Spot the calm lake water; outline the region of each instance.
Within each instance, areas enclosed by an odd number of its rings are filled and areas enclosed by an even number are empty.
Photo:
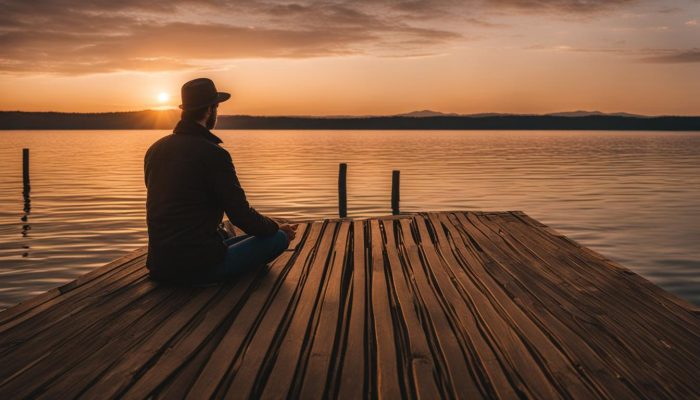
[[[401,211],[436,210],[520,210],[628,267],[666,289],[700,305],[700,133],[640,132],[370,131],[216,131],[233,157],[242,183],[254,207],[269,215],[290,218],[329,217],[337,215],[337,163],[348,162],[348,207],[350,216],[389,215],[391,170],[401,169]],[[147,243],[145,219],[145,190],[142,173],[142,158],[147,147],[167,131],[0,131],[0,310],[63,283]],[[22,189],[21,148],[31,148],[31,208],[26,215]]]

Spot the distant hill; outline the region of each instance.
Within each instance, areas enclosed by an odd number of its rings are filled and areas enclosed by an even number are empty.
[[[407,113],[392,115],[399,117],[426,117],[447,116],[460,116],[456,113],[446,113],[438,112],[430,110],[422,110],[420,111],[415,111]]]
[[[522,114],[500,113],[486,113],[468,114],[446,113],[429,110],[423,110],[419,111],[415,111],[407,113],[392,115],[395,116],[422,117],[447,116],[457,116],[480,117],[505,116],[532,116],[535,114]],[[550,116],[579,117],[584,116],[618,116],[640,118],[647,118],[647,116],[622,112],[614,113],[605,113],[598,111],[587,111],[579,110],[577,111],[572,111],[552,113],[545,114],[543,115]]]
[[[311,130],[319,129],[336,130],[537,130],[645,130],[700,131],[700,116],[657,116],[651,117],[620,113],[614,114],[581,111],[541,115],[486,114],[464,115],[444,114],[426,110],[395,116],[331,117],[263,116],[222,115],[216,129],[288,129]],[[158,111],[149,110],[145,111],[105,113],[73,113],[0,111],[0,130],[60,130],[87,129],[91,130],[142,129],[172,129],[179,119],[179,110]]]
[[[603,113],[599,111],[575,111],[571,112],[566,112],[550,113],[545,115],[554,116],[581,117],[582,116],[616,116],[636,118],[649,118],[646,116],[635,114],[621,112],[615,113]]]

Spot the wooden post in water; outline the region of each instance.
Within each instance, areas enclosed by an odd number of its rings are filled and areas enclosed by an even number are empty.
[[[22,227],[22,236],[27,238],[28,233],[31,228],[28,219],[31,209],[30,187],[29,166],[29,149],[24,148],[22,152],[23,156],[23,193],[22,191],[24,205],[23,209],[24,213],[20,219],[23,222]],[[26,258],[29,254],[28,251],[25,251],[22,256]],[[25,249],[29,249],[28,245],[24,245]]]
[[[29,193],[30,189],[29,165],[29,149],[24,147],[22,152],[23,156],[23,191],[25,195]]]
[[[399,206],[400,198],[400,171],[395,169],[392,173],[392,191],[391,198],[392,214],[397,216],[400,212]]]
[[[347,193],[346,186],[347,164],[345,163],[340,163],[339,167],[338,188],[338,199],[339,217],[343,218],[347,217]]]

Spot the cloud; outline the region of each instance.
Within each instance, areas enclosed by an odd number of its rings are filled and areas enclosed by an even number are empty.
[[[700,62],[700,47],[687,50],[662,50],[657,52],[661,54],[642,58],[642,61],[653,63],[670,63],[674,64],[681,63],[696,63]]]
[[[130,0],[48,1],[0,0],[0,72],[41,72],[74,74],[128,70],[166,70],[192,68],[205,60],[278,57],[295,58],[358,54],[373,54],[381,56],[399,56],[451,45],[464,37],[460,33],[403,18],[386,10],[394,7],[378,3],[329,2],[325,3],[282,3],[263,1],[252,1],[233,4],[222,1],[159,0],[143,1]]]
[[[405,57],[448,53],[450,48],[474,37],[489,37],[482,31],[506,26],[492,21],[494,17],[519,14],[523,15],[544,14],[587,16],[619,9],[637,0],[338,0],[327,1],[307,0],[253,0],[247,1],[201,0],[0,0],[0,72],[79,74],[129,70],[162,71],[203,67],[211,60],[221,61],[248,58],[297,58],[348,55],[371,55],[383,57]],[[473,29],[481,29],[480,35],[470,34]]]
[[[575,14],[573,15],[584,14],[592,14],[608,11],[639,2],[636,0],[495,0],[487,2],[493,7],[515,9],[519,11],[530,13],[541,13],[545,12],[554,13]]]
[[[700,62],[700,48],[680,49],[645,48],[641,49],[627,48],[623,46],[597,47],[577,47],[568,45],[546,46],[538,44],[526,47],[527,50],[559,52],[595,53],[617,55],[627,57],[635,61],[639,61],[651,63],[691,63]]]

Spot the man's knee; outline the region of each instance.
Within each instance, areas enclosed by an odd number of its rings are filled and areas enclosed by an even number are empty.
[[[290,242],[288,237],[286,233],[281,230],[279,230],[275,233],[274,238],[275,242],[276,246],[275,246],[279,251],[280,252],[284,251],[288,246]]]

